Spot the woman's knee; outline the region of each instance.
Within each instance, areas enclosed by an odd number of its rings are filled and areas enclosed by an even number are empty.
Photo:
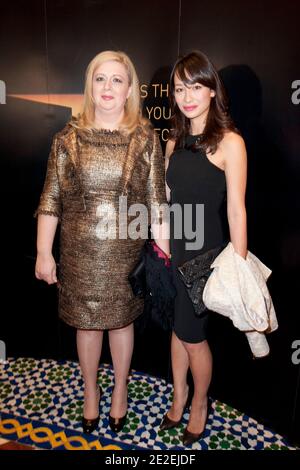
[[[131,324],[125,326],[125,327],[113,329],[109,330],[109,335],[111,336],[118,335],[129,334],[133,333],[133,323],[129,323]]]
[[[103,334],[103,330],[95,330],[81,329],[77,329],[77,335],[78,337],[91,340],[97,338],[101,338],[101,337]]]

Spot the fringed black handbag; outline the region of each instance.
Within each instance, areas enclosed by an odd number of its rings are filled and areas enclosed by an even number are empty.
[[[145,263],[144,254],[144,247],[142,253],[138,262],[130,274],[129,273],[128,279],[132,289],[134,295],[138,297],[144,298],[146,294],[147,291],[146,280]]]
[[[131,285],[134,295],[144,298],[144,310],[141,316],[136,321],[136,325],[142,331],[150,321],[166,331],[172,330],[173,320],[174,301],[176,294],[176,290],[173,283],[170,259],[167,256],[157,245],[153,240],[147,240],[143,248],[139,261],[133,270],[129,275],[128,279]]]

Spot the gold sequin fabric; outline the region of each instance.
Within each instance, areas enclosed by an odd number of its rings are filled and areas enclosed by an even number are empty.
[[[88,132],[67,125],[65,129],[55,136],[48,162],[47,172],[44,187],[36,214],[46,214],[59,217],[61,223],[59,277],[60,288],[59,297],[59,315],[69,325],[83,329],[111,329],[123,327],[135,320],[142,311],[142,300],[133,296],[128,280],[128,275],[138,260],[141,249],[144,243],[144,239],[121,238],[119,227],[119,195],[127,196],[128,208],[131,204],[140,203],[145,204],[149,212],[152,204],[166,203],[164,180],[164,164],[158,137],[154,130],[146,126],[139,126],[131,136],[127,136],[119,131],[95,130]],[[109,230],[113,232],[115,219],[116,223],[115,238],[110,239]],[[103,239],[106,229],[103,216],[109,228],[106,233],[109,239]],[[133,216],[127,216],[127,224],[133,220]]]

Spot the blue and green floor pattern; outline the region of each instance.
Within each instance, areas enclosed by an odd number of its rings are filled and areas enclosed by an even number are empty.
[[[1,438],[35,446],[36,448],[56,450],[112,450],[141,449],[164,450],[181,450],[185,449],[181,441],[181,437],[188,418],[186,413],[180,427],[163,432],[159,430],[159,424],[170,406],[172,397],[172,385],[160,378],[153,377],[141,372],[132,371],[129,380],[128,389],[129,393],[127,421],[122,431],[116,434],[111,431],[108,421],[111,393],[113,386],[113,371],[110,365],[102,364],[98,372],[98,381],[103,391],[100,403],[100,420],[98,429],[90,435],[83,434],[81,423],[83,404],[83,383],[78,363],[69,361],[57,361],[50,359],[18,358],[10,358],[6,364],[0,364],[0,398],[1,402],[0,431]],[[280,435],[272,432],[250,417],[235,409],[214,399],[203,438],[188,448],[195,450],[284,450],[293,449]]]

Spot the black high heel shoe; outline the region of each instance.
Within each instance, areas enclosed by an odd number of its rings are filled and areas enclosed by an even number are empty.
[[[116,418],[112,417],[109,413],[109,425],[111,429],[114,433],[116,433],[120,432],[123,428],[126,422],[127,416],[127,410],[125,414],[125,415],[119,418]],[[127,383],[128,385],[128,380]]]
[[[90,434],[98,427],[100,418],[100,417],[99,413],[98,416],[96,418],[92,419],[86,419],[83,415],[82,420],[82,424],[83,432],[86,434]],[[99,393],[100,391],[99,404],[103,393],[100,384],[99,386]]]
[[[113,418],[110,414],[109,417],[109,424],[112,431],[116,433],[120,432],[123,428],[126,422],[127,416],[127,411],[126,413],[123,417],[119,418]]]
[[[186,410],[190,407],[192,399],[192,397],[191,388],[189,388],[186,402],[184,406],[181,418],[177,421],[172,420],[169,418],[167,412],[165,415],[160,425],[159,430],[162,431],[174,428],[178,426],[181,422],[184,414]]]
[[[185,429],[182,438],[182,442],[185,447],[190,445],[198,441],[203,437],[208,419],[210,414],[212,410],[212,401],[209,397],[207,400],[207,412],[203,430],[201,433],[193,433],[189,431],[188,432],[187,426]]]

